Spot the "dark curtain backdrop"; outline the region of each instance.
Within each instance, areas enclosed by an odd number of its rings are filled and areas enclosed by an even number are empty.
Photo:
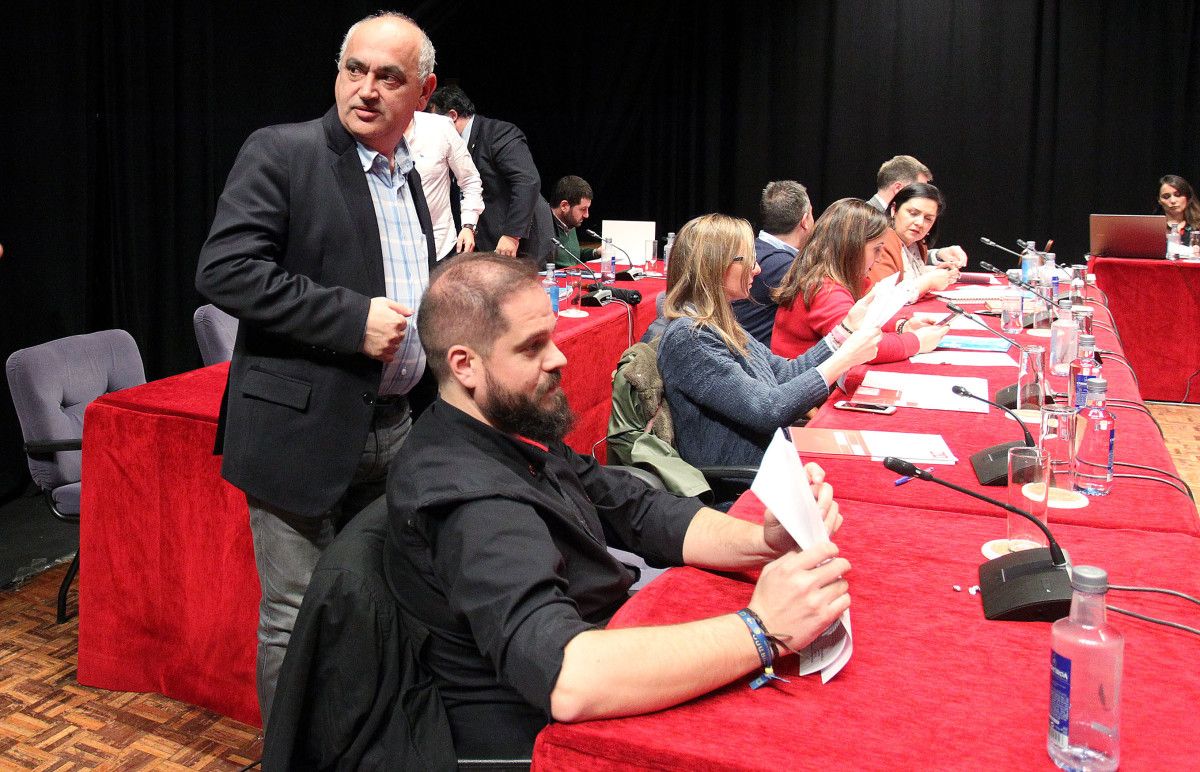
[[[1089,212],[1151,212],[1159,176],[1170,171],[1200,183],[1200,21],[1195,2],[1056,2],[965,0],[845,0],[841,2],[682,3],[614,2],[535,15],[535,4],[427,0],[399,5],[426,27],[438,48],[438,78],[463,86],[484,114],[511,120],[526,131],[547,192],[561,174],[581,174],[596,190],[592,219],[656,219],[661,235],[700,213],[719,210],[755,219],[758,192],[769,179],[795,178],[807,184],[818,212],[839,197],[872,195],[877,165],[896,153],[911,153],[929,165],[950,203],[941,228],[942,243],[962,243],[976,259],[1009,262],[977,240],[1054,239],[1060,258],[1075,263],[1086,250]],[[196,257],[233,158],[245,137],[260,125],[318,117],[331,103],[337,46],[347,25],[377,8],[376,2],[207,3],[74,0],[54,3],[10,2],[0,12],[0,43],[4,51],[0,219],[0,354],[60,336],[113,327],[129,329],[141,347],[149,378],[164,376],[199,365],[190,314],[202,302],[192,287]],[[5,386],[0,405],[0,498],[26,484],[19,434]]]

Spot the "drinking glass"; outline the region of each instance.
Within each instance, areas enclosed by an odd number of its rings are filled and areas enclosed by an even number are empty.
[[[1027,345],[1021,347],[1020,353],[1016,405],[1016,410],[1039,410],[1044,400],[1045,394],[1046,348],[1040,345]]]
[[[1006,297],[1001,300],[1001,330],[1006,333],[1013,334],[1021,332],[1023,328],[1022,298],[1018,297]]]
[[[1014,507],[1028,512],[1044,524],[1048,523],[1047,492],[1046,484],[1047,470],[1047,455],[1041,448],[1018,446],[1008,450],[1008,503]],[[1045,534],[1027,519],[1010,512],[1007,519],[1007,534],[1010,552],[1048,546]]]
[[[1041,408],[1040,419],[1039,447],[1047,454],[1046,466],[1047,506],[1056,501],[1061,502],[1074,499],[1075,445],[1076,412],[1073,406],[1059,405],[1046,405]]]
[[[649,272],[658,272],[657,257],[657,253],[658,243],[656,239],[645,240],[643,253],[645,262],[644,269]]]

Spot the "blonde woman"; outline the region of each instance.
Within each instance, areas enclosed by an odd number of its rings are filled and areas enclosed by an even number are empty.
[[[663,312],[669,322],[659,344],[658,363],[674,424],[677,450],[686,461],[697,466],[758,464],[776,428],[792,424],[828,397],[831,384],[850,368],[874,358],[881,335],[879,328],[856,329],[866,304],[858,304],[839,327],[794,360],[776,356],[740,328],[730,303],[748,297],[751,280],[759,270],[755,259],[753,231],[747,221],[716,213],[692,219],[678,233],[671,256],[669,286]]]

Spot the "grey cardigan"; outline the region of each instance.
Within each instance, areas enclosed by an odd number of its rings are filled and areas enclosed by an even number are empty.
[[[828,340],[819,341],[801,356],[791,360],[775,355],[751,336],[746,357],[731,351],[716,331],[685,316],[671,321],[659,342],[658,363],[665,386],[665,394],[675,425],[675,443],[682,458],[696,466],[759,464],[776,428],[792,424],[827,398],[830,390],[816,367],[833,353]]]

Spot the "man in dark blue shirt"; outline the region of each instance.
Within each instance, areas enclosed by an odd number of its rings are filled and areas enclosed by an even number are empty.
[[[760,229],[755,242],[756,258],[762,272],[752,280],[749,299],[735,301],[732,305],[738,321],[750,335],[769,347],[777,307],[769,293],[779,285],[788,269],[807,243],[815,221],[805,186],[795,181],[772,181],[764,188],[760,202]]]

